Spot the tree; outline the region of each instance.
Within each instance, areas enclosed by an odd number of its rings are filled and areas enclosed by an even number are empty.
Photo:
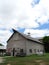
[[[45,36],[44,38],[43,36],[43,40],[45,51],[45,52],[49,52],[49,36]]]
[[[0,46],[2,46],[4,45],[0,43]]]

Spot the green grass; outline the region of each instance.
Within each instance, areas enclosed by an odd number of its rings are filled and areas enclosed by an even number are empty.
[[[42,56],[37,55],[33,55],[24,57],[6,57],[5,55],[4,59],[5,59],[4,63],[0,63],[0,65],[49,65],[49,53],[46,54]]]

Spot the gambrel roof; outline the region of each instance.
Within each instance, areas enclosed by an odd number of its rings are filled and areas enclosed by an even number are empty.
[[[39,39],[33,38],[32,37],[25,34],[19,32],[19,31],[12,29],[13,30],[13,34],[11,36],[8,40],[7,43],[9,41],[16,32],[23,36],[25,38],[34,42],[36,42],[40,44],[44,44],[38,40]]]

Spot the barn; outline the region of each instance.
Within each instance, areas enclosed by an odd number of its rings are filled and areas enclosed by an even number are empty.
[[[36,39],[31,37],[30,35],[26,35],[22,33],[21,33],[18,31],[13,29],[13,33],[9,39],[8,38],[7,45],[7,53],[10,53],[11,56],[24,55],[29,55],[36,54],[40,52],[44,52],[44,47],[43,43]]]

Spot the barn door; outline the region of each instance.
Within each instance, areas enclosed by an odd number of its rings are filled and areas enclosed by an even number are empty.
[[[20,53],[23,53],[23,49],[20,49]]]
[[[15,54],[15,48],[13,48],[13,57]]]

